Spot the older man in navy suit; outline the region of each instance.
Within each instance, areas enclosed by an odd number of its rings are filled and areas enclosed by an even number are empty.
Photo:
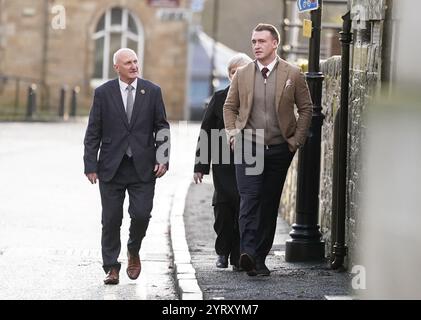
[[[139,251],[148,226],[153,203],[155,180],[163,176],[168,169],[169,149],[169,124],[166,119],[165,109],[160,87],[139,77],[138,57],[132,49],[124,48],[114,53],[114,67],[119,77],[104,84],[96,89],[84,141],[85,148],[84,153],[85,174],[93,185],[99,180],[102,207],[102,234],[101,243],[102,247],[103,267],[106,273],[105,284],[118,284],[120,265],[118,258],[121,250],[120,231],[123,215],[123,204],[127,190],[129,197],[129,213],[131,221],[127,246],[128,258],[127,273],[130,279],[137,279],[141,270]]]

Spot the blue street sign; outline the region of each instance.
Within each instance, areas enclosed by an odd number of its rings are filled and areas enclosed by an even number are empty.
[[[192,0],[191,3],[191,10],[194,12],[202,12],[204,7],[204,0]]]
[[[308,11],[310,11],[318,9],[319,5],[319,1],[317,0],[297,0],[298,9],[300,13]]]

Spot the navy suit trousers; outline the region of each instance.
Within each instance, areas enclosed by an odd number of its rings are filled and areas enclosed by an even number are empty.
[[[239,226],[240,230],[240,249],[241,253],[246,253],[252,256],[258,261],[264,262],[272,246],[274,238],[281,194],[288,170],[295,153],[290,152],[287,142],[268,149],[264,149],[264,168],[262,173],[254,175],[246,174],[246,168],[254,166],[244,162],[236,165],[236,172],[238,188],[241,197],[240,204]]]
[[[102,235],[101,242],[102,248],[103,266],[105,273],[112,267],[121,268],[118,259],[121,249],[120,232],[123,216],[123,204],[127,190],[129,197],[129,213],[131,221],[127,246],[128,251],[134,254],[138,254],[150,220],[153,203],[155,184],[155,180],[146,183],[139,180],[134,166],[132,158],[124,157],[115,175],[110,181],[106,182],[100,181],[99,184],[102,206]]]

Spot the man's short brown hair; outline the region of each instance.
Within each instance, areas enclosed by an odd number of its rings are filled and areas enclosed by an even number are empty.
[[[270,24],[260,23],[252,30],[255,31],[269,31],[274,39],[277,40],[278,44],[280,41],[280,36],[279,32],[276,28],[276,27]]]

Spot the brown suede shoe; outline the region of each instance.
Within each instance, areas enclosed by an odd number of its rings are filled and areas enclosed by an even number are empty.
[[[134,255],[129,252],[128,253],[128,259],[127,274],[130,279],[134,280],[138,278],[140,274],[141,270],[141,264],[140,260],[139,255]]]
[[[109,285],[115,285],[119,283],[119,270],[116,268],[111,268],[109,272],[107,274],[105,279],[104,280],[104,284]]]

